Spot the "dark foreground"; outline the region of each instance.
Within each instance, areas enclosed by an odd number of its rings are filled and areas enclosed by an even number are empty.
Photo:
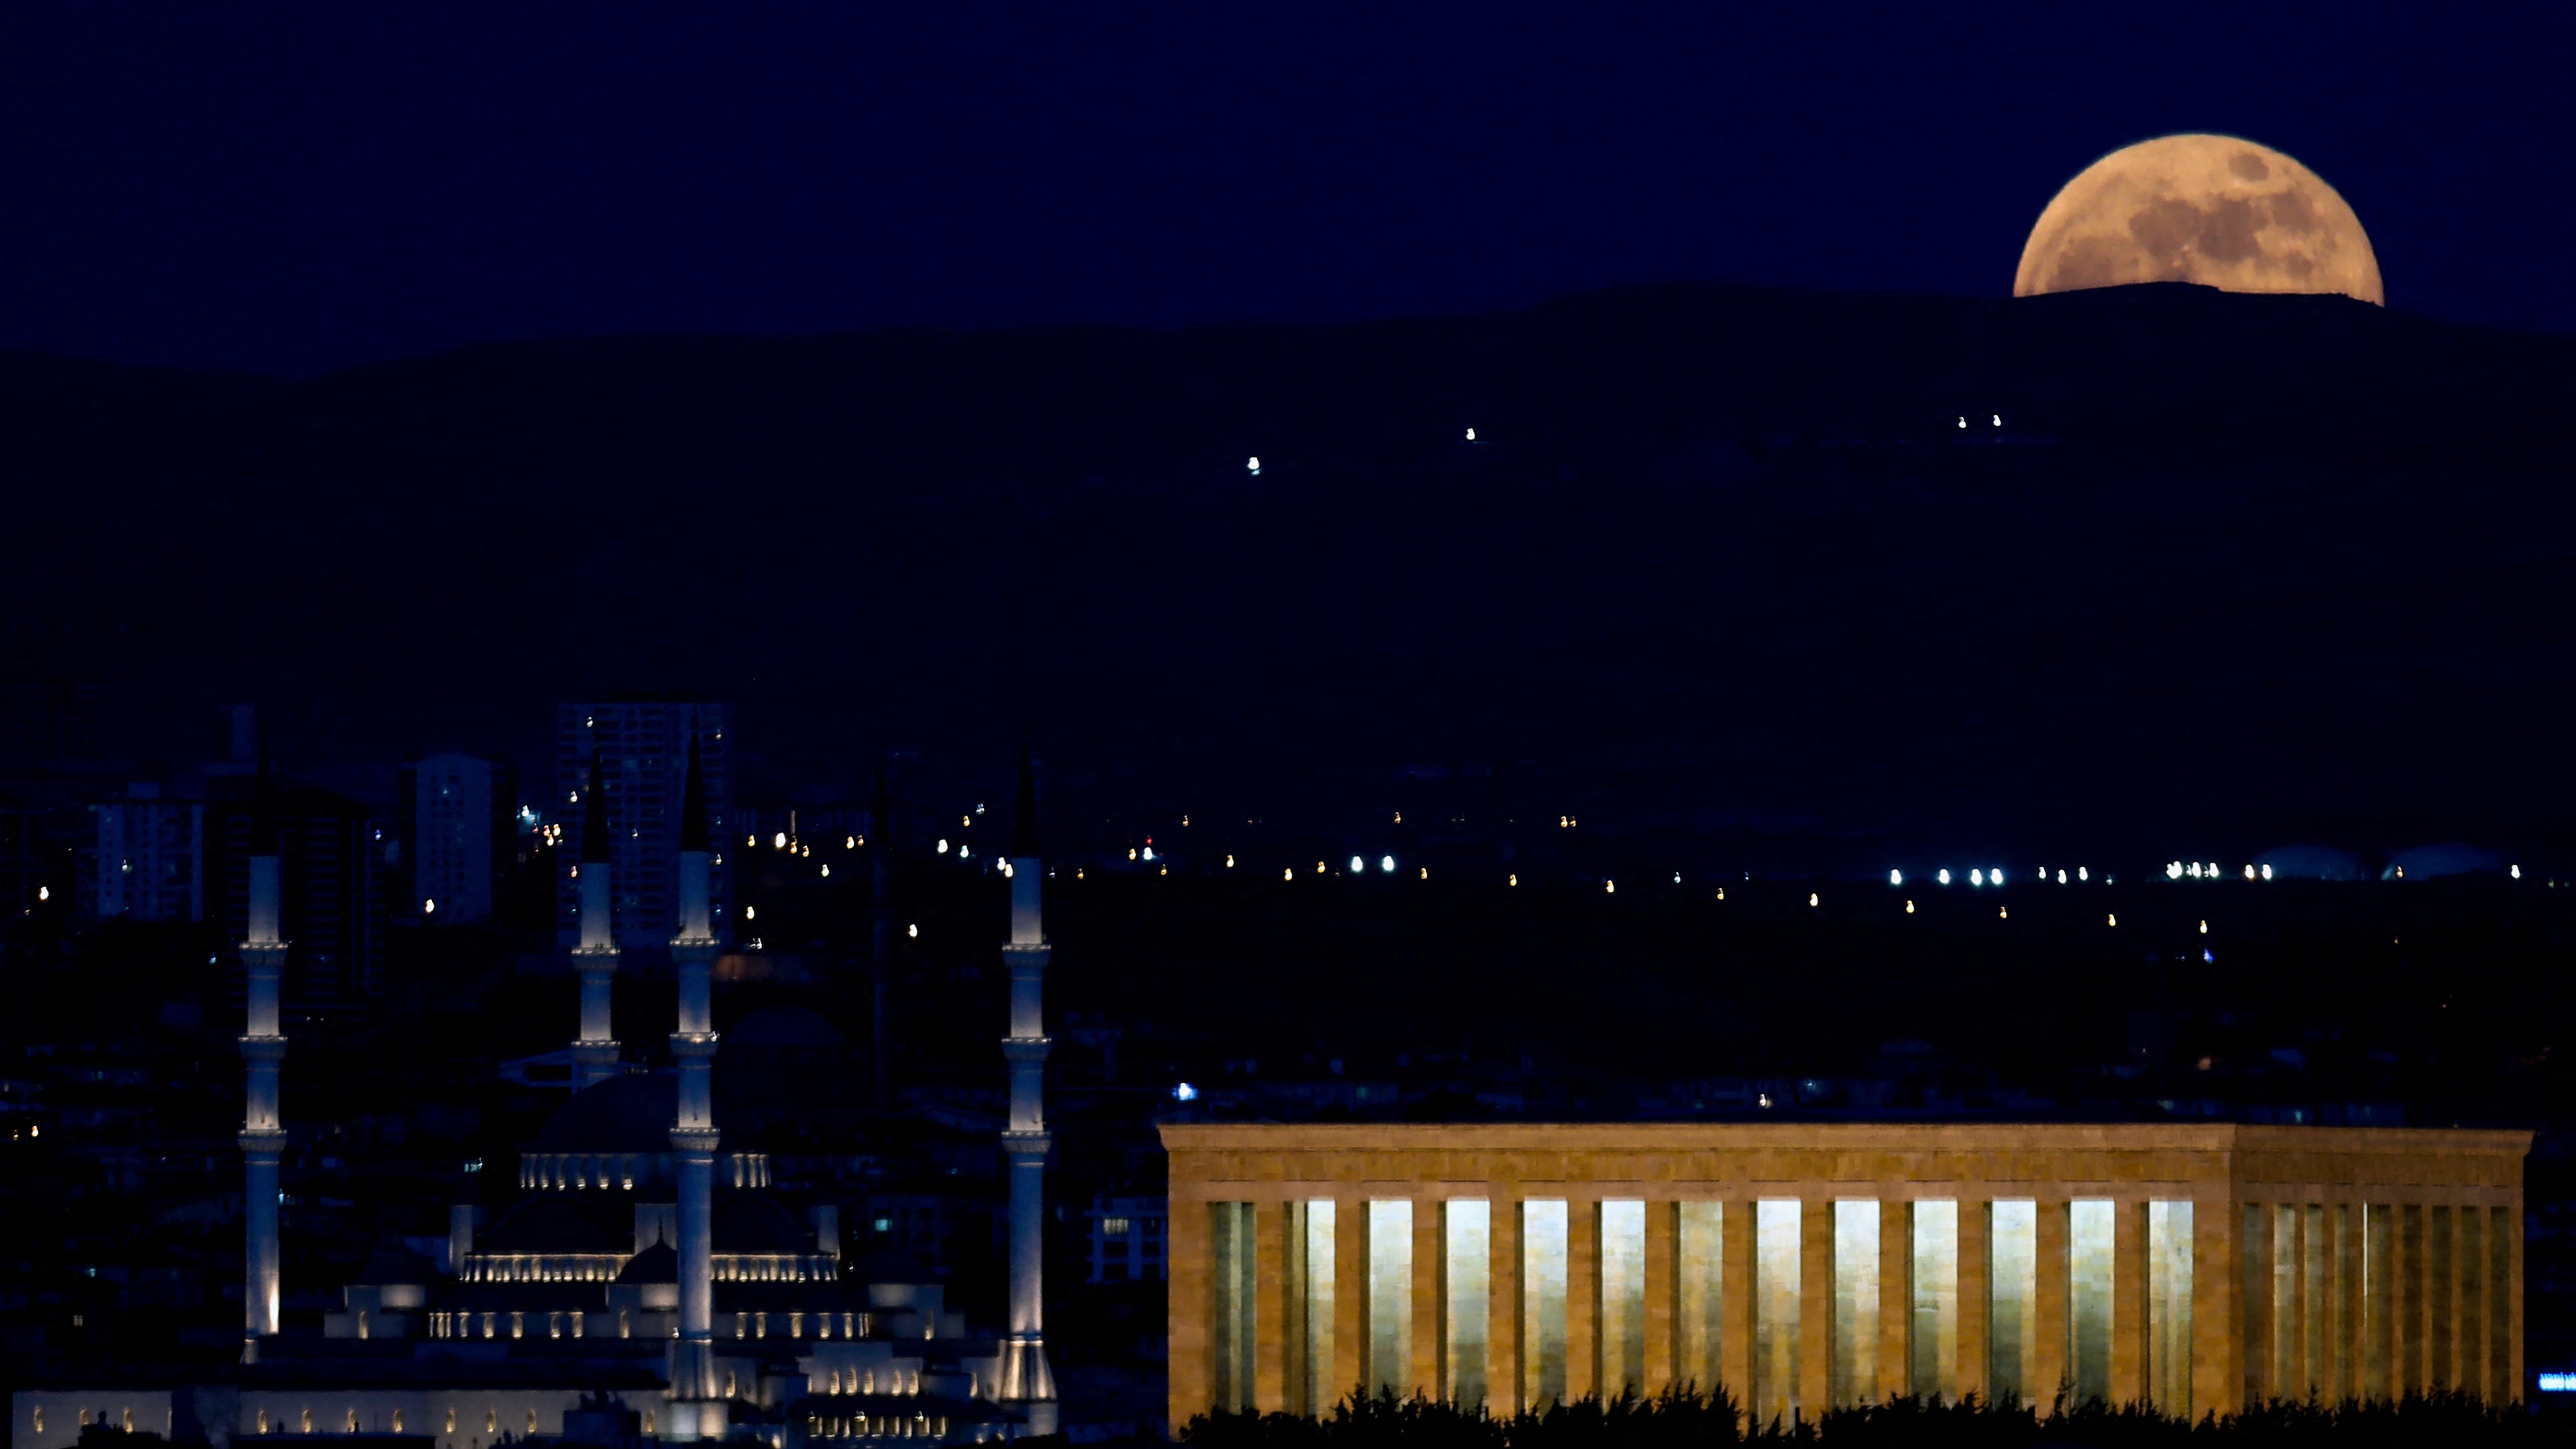
[[[1180,1437],[1198,1449],[1319,1449],[1323,1446],[1455,1446],[1460,1449],[1645,1449],[1744,1442],[1868,1446],[1960,1446],[1964,1449],[2012,1449],[2037,1445],[2115,1449],[2173,1445],[2467,1446],[2576,1443],[2576,1414],[2495,1407],[2468,1395],[2445,1394],[2372,1404],[2273,1403],[2231,1417],[2173,1418],[2143,1407],[2111,1408],[2097,1401],[2058,1408],[2046,1418],[2027,1408],[1906,1398],[1869,1408],[1831,1411],[1814,1421],[1749,1425],[1733,1400],[1721,1391],[1712,1395],[1673,1393],[1651,1399],[1587,1400],[1502,1419],[1418,1399],[1346,1400],[1321,1421],[1283,1414],[1221,1413],[1192,1420]]]

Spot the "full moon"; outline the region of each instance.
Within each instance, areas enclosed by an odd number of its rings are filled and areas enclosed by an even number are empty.
[[[2099,159],[2066,184],[2048,205],[2029,235],[2015,276],[2014,295],[2025,296],[2145,282],[2186,281],[2233,292],[2339,294],[2384,306],[2384,289],[2375,255],[2354,211],[2333,188],[2295,159],[2239,137],[2179,133],[2131,145]]]

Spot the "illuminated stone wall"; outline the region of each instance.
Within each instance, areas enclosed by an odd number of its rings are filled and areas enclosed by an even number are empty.
[[[1764,1124],[1169,1126],[1163,1130],[1171,1165],[1171,1410],[1176,1424],[1219,1404],[1315,1414],[1362,1385],[1511,1409],[1605,1393],[1719,1384],[1766,1421],[1907,1393],[2015,1398],[2045,1407],[2059,1389],[2196,1416],[2268,1397],[2392,1397],[2411,1389],[2457,1387],[2510,1399],[2522,1383],[2522,1133],[2226,1126],[2001,1127]]]

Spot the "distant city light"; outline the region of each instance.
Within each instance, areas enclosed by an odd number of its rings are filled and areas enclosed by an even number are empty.
[[[1151,847],[1147,845],[1142,852],[1142,860],[1149,862],[1155,859],[1154,853]]]
[[[1999,413],[1992,415],[1992,426],[1998,428],[2002,425]]]
[[[1137,848],[1131,847],[1128,853],[1128,859],[1132,861],[1138,858]],[[946,848],[943,841],[942,849]]]
[[[2244,878],[2250,881],[2258,878],[2257,869],[2253,864],[2247,864],[2243,871]]]
[[[1999,919],[2008,919],[2009,907],[2001,907],[1999,910]]]
[[[1957,425],[1959,429],[1964,430],[1967,426],[1964,415],[1958,415]]]
[[[1235,863],[1235,858],[1232,854],[1228,854],[1225,861],[1226,868],[1230,869],[1234,867]]]
[[[2061,868],[2056,873],[2056,883],[2062,884],[2067,883],[2068,879],[2066,871]]]
[[[1811,908],[1816,907],[1820,904],[1819,894],[1811,892],[1808,904]]]
[[[1472,442],[1476,441],[1476,430],[1472,426],[1465,429],[1465,441]]]
[[[774,837],[773,846],[778,849],[786,849],[788,842],[788,838],[784,832],[778,832]]]
[[[1015,866],[1010,860],[1004,859],[1000,864],[1000,870],[1006,879],[1015,877]],[[828,874],[828,866],[825,873]]]
[[[820,876],[827,879],[830,875],[830,867],[827,862],[820,867]]]
[[[746,843],[747,848],[756,848],[757,842],[756,834],[747,836]]]
[[[950,842],[945,838],[940,838],[936,843],[937,853],[946,854],[950,847]],[[1130,858],[1133,859],[1133,851],[1131,850]]]
[[[909,938],[918,938],[919,934],[919,929],[917,923],[907,925],[907,934]]]
[[[1365,863],[1362,857],[1356,855],[1351,858],[1350,865],[1350,871],[1354,874],[1364,873]]]
[[[1989,873],[1992,883],[1999,887],[2005,883],[2006,879],[2005,872],[2001,867],[1991,869]]]
[[[1905,913],[1910,914],[1915,913],[1915,903],[1910,899],[1905,902]]]
[[[1900,887],[1903,883],[1903,878],[1901,870],[1892,868],[1889,872],[1889,884],[1893,887]]]
[[[756,906],[746,905],[744,909],[744,917],[746,921],[756,919]]]
[[[1293,881],[1294,877],[1293,868],[1283,868],[1283,880]]]
[[[1615,879],[1605,879],[1605,894],[1611,893],[1615,893]]]
[[[2260,879],[2267,881],[2273,879],[2274,873],[2272,865],[2264,862],[2259,868]]]
[[[1970,884],[1974,887],[1981,887],[1985,880],[1985,873],[1982,868],[1972,869],[1970,876]]]
[[[44,902],[50,899],[50,890],[49,886],[40,885],[37,892],[37,898],[39,902]]]
[[[1396,869],[1395,859],[1392,855],[1382,856],[1381,867],[1382,872],[1391,873]]]
[[[2108,915],[2108,925],[2116,929],[2117,923],[2116,912]]]
[[[1510,873],[1507,878],[1507,885],[1513,887],[1517,887],[1517,873]]]
[[[2076,873],[2076,877],[2079,882],[2085,881],[2089,879],[2089,873],[2087,868],[2079,866]]]
[[[2199,922],[2198,930],[2200,934],[2205,935],[2209,933],[2209,928],[2205,918]]]
[[[854,849],[859,844],[855,835],[845,836],[845,849]]]
[[[1198,1090],[1191,1084],[1185,1081],[1176,1085],[1172,1090],[1174,1100],[1183,1102],[1194,1101],[1198,1096]]]
[[[2522,874],[2518,864],[2514,864],[2509,867],[2509,874],[2512,879],[2520,879]]]
[[[2576,1373],[2566,1372],[2543,1372],[2538,1375],[2538,1391],[2555,1393],[2576,1392]]]
[[[2184,868],[2179,861],[2168,862],[2165,872],[2169,879],[2178,879],[2182,877]]]
[[[436,901],[432,898],[424,898],[423,907],[424,914],[431,914],[435,912],[436,908]]]
[[[1941,868],[1937,873],[1936,879],[1938,884],[1945,886],[1949,885],[1952,880],[1951,872],[1946,868]]]
[[[1420,869],[1418,878],[1422,880],[1427,880],[1428,876],[1427,866]]]
[[[1261,471],[1261,461],[1257,455],[1247,456],[1246,465],[1247,473],[1253,476],[1258,476]]]

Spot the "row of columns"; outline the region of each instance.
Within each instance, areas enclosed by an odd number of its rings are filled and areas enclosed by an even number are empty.
[[[1311,1413],[1362,1385],[1370,1366],[1368,1197],[1335,1197],[1331,1365],[1305,1364],[1303,1252],[1294,1232],[1301,1202],[1176,1203],[1170,1227],[1174,1423],[1216,1406],[1216,1288],[1211,1209],[1249,1207],[1252,1244],[1251,1407]],[[2307,1398],[2308,1387],[2259,1368],[2275,1359],[2278,1332],[2306,1333],[2307,1316],[2281,1326],[2272,1300],[2246,1291],[2249,1262],[2261,1270],[2271,1246],[2249,1240],[2243,1204],[2222,1197],[2192,1200],[2189,1337],[2167,1385],[2149,1384],[2148,1196],[2119,1196],[2113,1202],[2107,1397],[2114,1403],[2153,1402],[2196,1416],[2273,1396]],[[2456,1212],[2486,1214],[2488,1256],[2467,1265],[2454,1230],[2447,1258],[2394,1241],[2381,1282],[2392,1280],[2391,1334],[2400,1346],[2387,1393],[2458,1386],[2503,1401],[2521,1392],[2521,1245],[2507,1209],[2461,1204]],[[1492,1185],[1486,1363],[1487,1404],[1498,1414],[1528,1407],[1522,1200],[1511,1184]],[[1863,1196],[1841,1185],[1799,1199],[1799,1303],[1794,1404],[1808,1415],[1832,1402],[1834,1305],[1833,1201]],[[2069,1192],[2036,1198],[2032,1355],[2020,1374],[2023,1393],[2045,1408],[2060,1384],[2073,1381]],[[1412,1197],[1411,1332],[1404,1394],[1451,1398],[1444,1197]],[[1678,1201],[1646,1201],[1643,1360],[1633,1386],[1648,1396],[1698,1375],[1687,1361],[1679,1303]],[[1747,1404],[1754,1377],[1755,1196],[1724,1197],[1716,1377],[1745,1406],[1785,1416],[1788,1404]],[[1624,1385],[1601,1382],[1600,1197],[1568,1202],[1564,1397],[1617,1393]],[[1956,1392],[1990,1398],[1991,1199],[1959,1199],[1957,1209]],[[1911,1201],[1891,1196],[1881,1200],[1876,1398],[1908,1390],[1913,1356]],[[2509,1294],[2499,1315],[2488,1287],[2486,1332],[2462,1335],[2460,1275],[2474,1270]],[[2394,1222],[2439,1221],[2452,1205],[2380,1205]],[[2324,1397],[2363,1392],[2359,1376],[2345,1372],[2313,1386]],[[2459,1351],[2469,1341],[2488,1345],[2475,1362]]]

